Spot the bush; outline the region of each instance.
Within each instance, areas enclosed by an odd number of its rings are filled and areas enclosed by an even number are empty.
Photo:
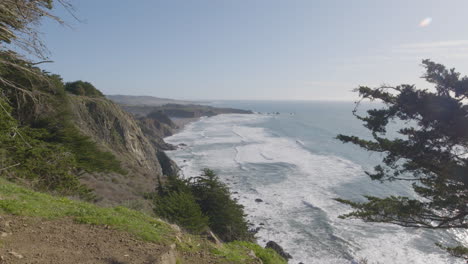
[[[174,176],[168,177],[168,181],[163,185],[159,185],[155,200],[155,213],[175,223],[182,223],[181,218],[185,219],[194,216],[199,217],[198,210],[209,221],[205,224],[224,241],[245,240],[253,240],[253,236],[249,231],[242,205],[239,204],[231,198],[228,187],[222,183],[212,170],[205,169],[201,176],[183,180]],[[187,228],[187,223],[183,222],[181,226]],[[184,204],[182,205],[175,205],[176,201]],[[189,215],[185,215],[188,213],[183,211],[191,211]],[[199,222],[201,222],[201,218],[197,218]],[[189,207],[194,207],[189,210]]]
[[[273,249],[269,248],[263,248],[259,245],[254,243],[242,241],[235,241],[230,243],[230,245],[237,245],[245,247],[253,251],[254,251],[255,255],[262,260],[262,262],[266,264],[271,263],[276,263],[280,264],[281,263],[286,264],[287,262],[288,261],[283,258],[276,252]]]
[[[196,202],[194,197],[190,193],[184,192],[172,192],[167,195],[158,197],[155,202],[156,204],[155,213],[165,219],[179,225],[190,232],[195,233],[200,233],[208,229],[208,218],[202,214],[199,206]]]
[[[25,64],[24,66],[29,71],[20,71],[15,68],[4,64],[0,69],[3,77],[17,84],[22,89],[16,89],[0,84],[0,156],[0,168],[11,167],[0,172],[10,178],[18,178],[27,179],[29,184],[37,188],[58,192],[64,194],[78,194],[85,195],[89,198],[90,191],[80,184],[76,175],[81,170],[92,172],[110,172],[125,173],[116,157],[108,152],[101,151],[96,143],[81,133],[72,121],[72,115],[69,101],[61,78],[57,75],[51,75]],[[1,52],[0,58],[4,58]]]
[[[0,139],[1,153],[0,168],[4,168],[0,174],[10,178],[18,178],[27,179],[35,188],[57,192],[69,195],[74,194],[78,194],[85,198],[92,198],[90,190],[81,185],[78,180],[72,173],[76,165],[76,161],[73,155],[65,148],[59,144],[47,142],[40,139],[49,133],[43,129],[37,129],[26,127],[20,127],[17,120],[11,116],[12,108],[4,100],[0,98]]]
[[[228,187],[223,183],[219,179],[213,171],[209,169],[204,169],[202,175],[191,179],[190,187],[200,206],[203,213],[209,217],[209,225],[212,231],[218,235],[223,241],[246,240],[252,240],[253,238],[252,234],[248,231],[248,226],[243,209],[243,206],[239,204],[230,197],[230,193]]]
[[[82,135],[81,133],[73,124],[63,121],[60,128],[52,134],[51,140],[62,144],[74,154],[77,162],[77,168],[90,172],[116,172],[122,174],[126,174],[127,172],[121,168],[120,163],[112,153],[100,150],[97,144],[90,137]]]
[[[74,81],[76,82],[69,82],[65,84],[65,89],[66,91],[76,95],[92,97],[104,97],[104,95],[96,88],[90,83],[88,82],[78,81]]]

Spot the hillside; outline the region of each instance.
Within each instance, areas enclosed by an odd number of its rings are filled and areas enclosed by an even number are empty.
[[[183,105],[177,104],[165,104],[167,105],[157,106],[131,105],[122,105],[122,108],[136,116],[146,116],[151,113],[160,112],[168,116],[168,117],[177,119],[182,118],[199,118],[205,116],[213,116],[221,114],[252,114],[253,112],[249,110],[238,109],[232,108],[221,108],[204,105],[190,104]]]
[[[158,179],[164,177],[159,158],[163,149],[168,147],[158,135],[156,126],[154,129],[154,137],[150,138],[143,132],[138,122],[129,114],[124,111],[117,105],[111,101],[104,98],[94,98],[83,96],[69,95],[74,122],[81,132],[90,137],[105,150],[111,152],[121,163],[122,168],[131,174],[127,175],[116,173],[86,173],[81,178],[82,182],[94,190],[103,202],[112,204],[141,199],[141,193],[152,192],[157,185]],[[176,172],[165,169],[167,174],[175,174]]]
[[[142,213],[122,207],[104,208],[87,203],[35,192],[0,179],[0,263],[59,263],[63,264],[86,263],[130,263],[135,264],[142,263],[159,263],[164,264],[187,263],[286,263],[270,249],[263,249],[257,245],[245,242],[238,242],[223,244],[218,244],[211,242],[202,236],[193,236],[181,231],[178,227],[171,225]]]
[[[157,106],[161,106],[167,104],[178,104],[182,105],[187,104],[193,104],[196,102],[190,101],[178,100],[172,99],[155,97],[151,96],[141,96],[119,95],[106,95],[107,98],[119,104],[124,105],[134,105]]]

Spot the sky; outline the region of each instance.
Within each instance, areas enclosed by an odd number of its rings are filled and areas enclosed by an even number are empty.
[[[360,85],[367,86],[413,84],[421,88],[430,87],[420,78],[424,72],[420,62],[426,58],[456,69],[463,74],[468,74],[468,39],[467,0],[352,0],[184,0],[72,0],[79,22],[61,8],[57,8],[56,13],[68,23],[66,27],[45,20],[40,29],[54,63],[44,64],[44,69],[61,75],[65,81],[85,80],[92,83],[106,94],[147,95],[169,98],[196,100],[356,100],[358,95],[351,90]]]

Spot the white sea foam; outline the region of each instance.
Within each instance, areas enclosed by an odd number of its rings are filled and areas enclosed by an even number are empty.
[[[272,117],[257,115],[223,115],[205,119],[190,125],[182,132],[167,139],[172,144],[185,143],[189,147],[168,153],[181,166],[183,173],[186,177],[197,175],[202,168],[209,167],[216,170],[221,178],[237,193],[235,197],[244,205],[250,221],[260,228],[258,233],[259,243],[263,245],[270,240],[276,241],[294,256],[293,263],[352,263],[353,259],[365,258],[371,263],[463,263],[449,258],[433,245],[434,241],[424,237],[423,231],[413,231],[399,227],[380,224],[366,224],[357,220],[342,220],[337,217],[350,209],[332,199],[338,197],[336,188],[344,188],[348,185],[360,186],[349,190],[348,194],[352,197],[363,194],[361,188],[369,188],[377,194],[392,193],[392,185],[378,185],[368,182],[361,166],[338,156],[315,154],[306,149],[306,145],[302,140],[276,136],[262,126],[263,122],[271,121]],[[427,249],[416,247],[417,241],[425,240]],[[466,232],[458,235],[466,238]],[[359,180],[366,184],[355,184]],[[259,198],[264,202],[255,202]]]

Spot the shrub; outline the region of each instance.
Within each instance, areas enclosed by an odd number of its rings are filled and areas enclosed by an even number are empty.
[[[76,95],[92,97],[104,97],[104,95],[96,88],[90,83],[88,82],[84,82],[80,80],[81,81],[69,82],[65,84],[65,89],[66,91]]]
[[[0,164],[1,174],[10,178],[18,178],[27,179],[35,188],[58,192],[62,194],[78,194],[86,198],[92,199],[90,190],[81,185],[78,180],[72,173],[73,170],[76,166],[76,161],[73,155],[65,148],[59,144],[47,142],[42,140],[48,133],[46,130],[19,126],[18,121],[11,116],[12,108],[4,100],[0,98],[0,138],[0,145],[2,150]]]
[[[185,229],[193,233],[200,233],[207,230],[208,222],[208,218],[202,214],[199,206],[196,202],[194,197],[190,193],[184,192],[172,192],[167,195],[158,197],[155,202],[156,204],[155,213],[165,219],[179,225]]]
[[[22,87],[20,90],[0,85],[0,153],[1,157],[0,168],[14,166],[0,172],[1,174],[11,178],[19,178],[26,179],[34,187],[64,194],[79,194],[89,196],[90,192],[80,184],[76,175],[80,169],[90,172],[110,172],[125,173],[116,157],[108,152],[101,151],[95,142],[81,133],[72,121],[72,115],[69,101],[61,78],[57,75],[53,75],[43,72],[36,68],[24,65],[29,71],[21,71],[7,65],[3,65],[0,69],[2,76]]]
[[[205,169],[201,176],[183,180],[174,176],[168,177],[168,181],[164,185],[160,184],[158,188],[155,200],[155,212],[159,215],[169,220],[179,224],[186,228],[187,223],[179,220],[194,216],[200,221],[198,210],[207,220],[206,225],[217,235],[224,241],[245,240],[253,240],[253,236],[249,231],[242,205],[239,204],[231,198],[228,187],[222,183],[212,170]],[[176,201],[184,204],[182,205],[175,205]],[[186,211],[190,211],[190,215],[186,215]]]
[[[191,179],[190,185],[192,192],[201,208],[202,212],[209,217],[209,225],[212,231],[218,235],[223,241],[246,240],[253,240],[253,236],[248,229],[248,224],[245,218],[243,207],[230,197],[230,193],[228,187],[223,183],[219,179],[213,171],[209,169],[204,169],[202,175]]]

